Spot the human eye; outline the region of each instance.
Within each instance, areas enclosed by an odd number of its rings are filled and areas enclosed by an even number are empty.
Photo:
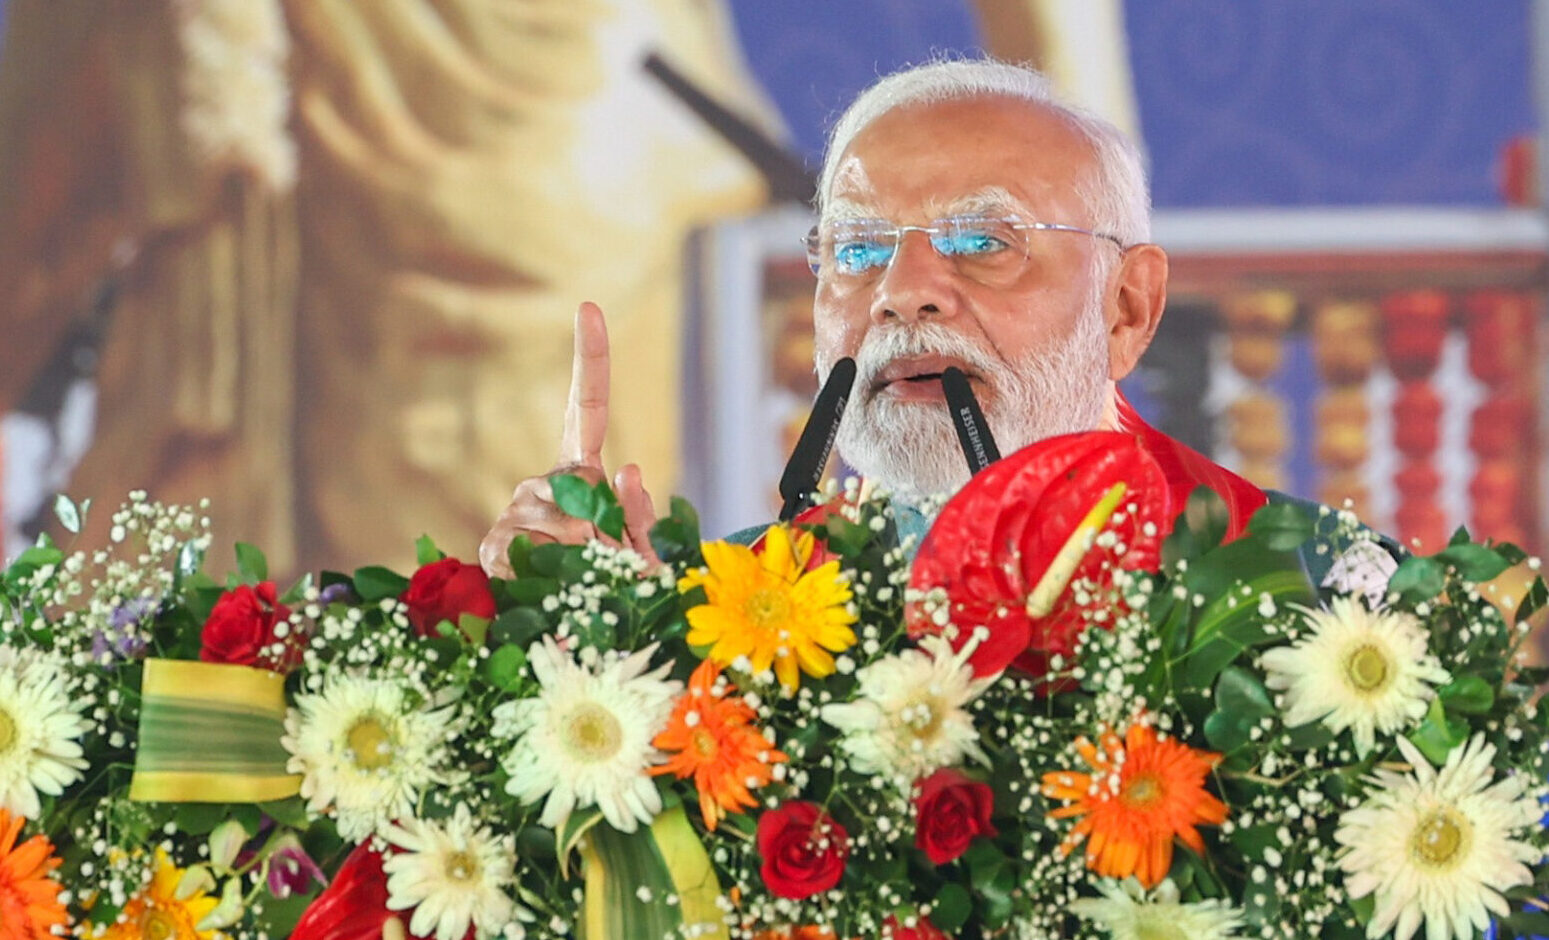
[[[893,249],[890,243],[873,232],[861,231],[841,231],[834,234],[832,252],[836,269],[840,274],[853,275],[864,274],[886,265],[892,256]]]
[[[1006,225],[992,220],[970,219],[948,220],[937,227],[938,233],[932,237],[933,244],[942,255],[974,257],[989,255],[1004,251],[1013,246]]]

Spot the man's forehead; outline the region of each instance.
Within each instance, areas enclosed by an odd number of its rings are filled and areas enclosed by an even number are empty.
[[[1003,186],[988,185],[960,193],[936,193],[927,195],[917,210],[924,220],[963,214],[1026,215],[1027,208]],[[889,218],[890,209],[870,201],[840,194],[831,198],[825,207],[825,220]]]

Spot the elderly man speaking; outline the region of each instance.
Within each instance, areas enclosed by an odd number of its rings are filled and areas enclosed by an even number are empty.
[[[1226,500],[1234,531],[1267,499],[1262,491],[1140,422],[1115,388],[1151,342],[1165,307],[1168,264],[1164,250],[1149,242],[1149,193],[1138,149],[1108,122],[1057,102],[1045,77],[1019,66],[982,60],[931,63],[886,77],[860,95],[835,126],[817,191],[819,222],[807,240],[818,281],[814,309],[817,368],[822,379],[842,357],[855,358],[858,377],[836,441],[841,458],[861,475],[903,498],[956,491],[970,476],[945,404],[941,376],[951,366],[965,373],[997,440],[1009,451],[1053,435],[1097,428],[1132,430],[1158,460],[1177,495],[1208,484]],[[572,390],[557,471],[602,479],[601,445],[608,404],[608,348],[602,312],[588,303],[579,309]],[[590,524],[559,511],[544,477],[524,480],[480,547],[481,561],[492,574],[508,574],[505,549],[518,533],[539,541],[582,542],[597,534]],[[632,546],[649,556],[648,530],[656,516],[637,467],[625,466],[615,477]]]

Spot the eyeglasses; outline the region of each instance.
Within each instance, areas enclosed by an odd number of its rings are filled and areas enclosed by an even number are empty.
[[[977,215],[965,215],[939,219],[926,226],[905,226],[878,219],[845,219],[814,226],[804,240],[809,264],[814,273],[857,284],[876,279],[889,267],[906,232],[925,232],[934,251],[954,264],[960,274],[991,287],[1006,287],[1018,279],[1037,249],[1038,233],[1077,233],[1112,242],[1123,251],[1127,246],[1116,236],[1070,225]]]

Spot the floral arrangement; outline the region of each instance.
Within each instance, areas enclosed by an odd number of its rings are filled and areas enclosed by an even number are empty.
[[[1397,558],[1347,513],[1270,504],[1230,539],[1220,505],[1202,490],[1176,519],[1157,465],[1125,434],[1096,433],[1049,440],[996,463],[940,508],[923,541],[901,536],[890,502],[850,486],[750,546],[701,540],[692,507],[679,500],[651,534],[660,563],[618,546],[623,514],[607,486],[554,477],[558,504],[613,537],[582,546],[512,544],[513,580],[490,579],[423,540],[410,578],[377,566],[277,587],[256,548],[238,545],[238,570],[221,584],[199,570],[211,536],[201,512],[133,496],[114,516],[109,549],[68,553],[43,538],[0,576],[0,937],[437,937],[933,938],[954,937],[1442,937],[1549,932],[1540,801],[1549,769],[1549,720],[1532,702],[1548,672],[1520,662],[1529,617],[1549,600],[1543,581],[1511,598],[1490,582],[1510,566],[1536,563],[1514,547],[1456,539],[1436,555]],[[82,507],[60,500],[62,525],[78,531]]]

